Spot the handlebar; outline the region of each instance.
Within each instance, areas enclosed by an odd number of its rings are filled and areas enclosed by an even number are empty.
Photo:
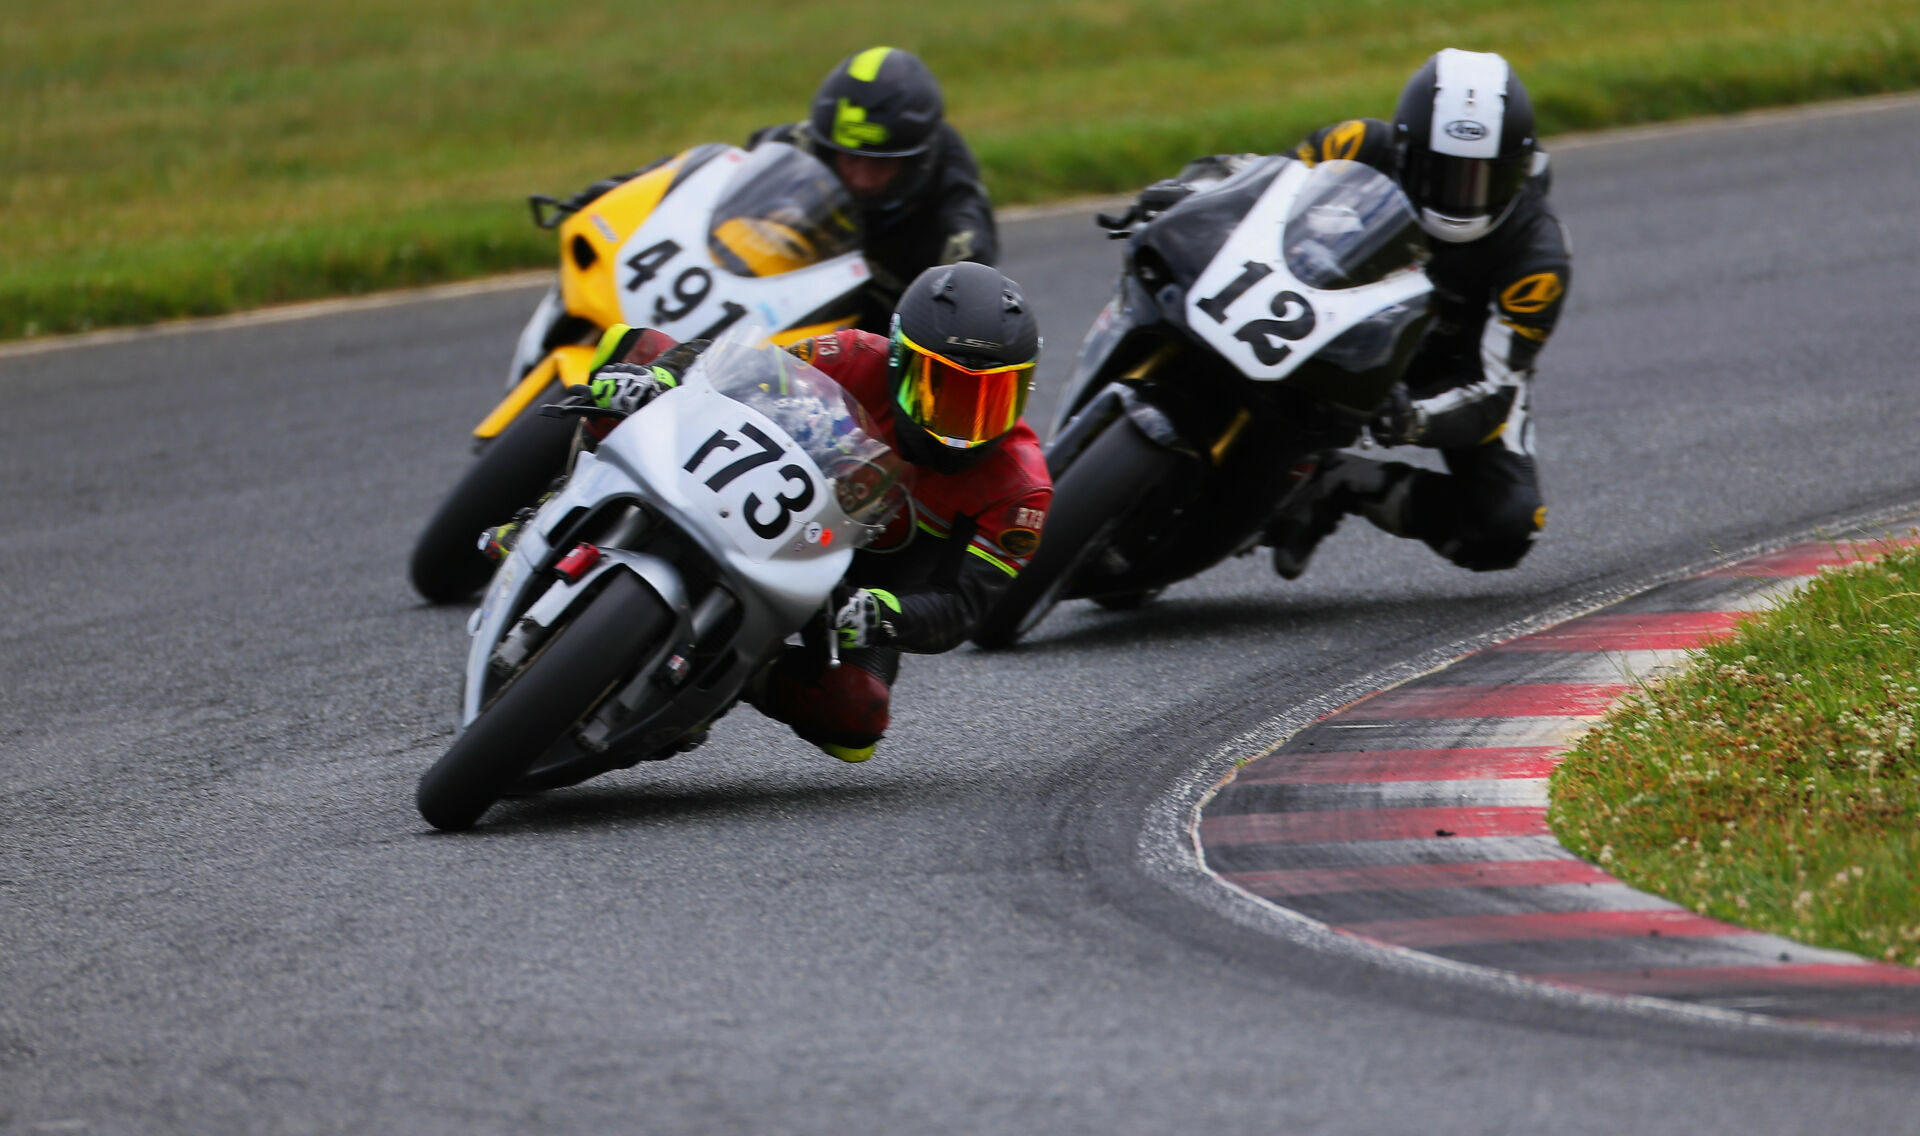
[[[629,412],[596,406],[589,403],[564,403],[543,404],[539,412],[542,416],[562,418],[606,419],[623,420],[629,416]]]

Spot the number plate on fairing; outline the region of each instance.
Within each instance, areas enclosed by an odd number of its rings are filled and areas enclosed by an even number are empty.
[[[1431,291],[1425,276],[1417,272],[1403,272],[1364,286],[1336,290],[1318,289],[1301,282],[1290,271],[1280,251],[1289,208],[1313,171],[1303,163],[1292,163],[1277,176],[1190,288],[1185,305],[1190,329],[1250,379],[1272,381],[1284,378],[1340,334],[1384,308]]]
[[[712,507],[709,515],[739,548],[759,558],[773,554],[820,511],[831,492],[810,458],[773,422],[751,407],[729,401],[721,416],[708,419],[720,423],[716,429],[684,436],[679,466],[680,490],[685,500]]]

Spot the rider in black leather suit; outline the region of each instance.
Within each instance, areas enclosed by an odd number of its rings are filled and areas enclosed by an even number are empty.
[[[1447,473],[1341,453],[1328,458],[1304,488],[1284,503],[1267,529],[1276,572],[1298,578],[1317,544],[1349,513],[1358,512],[1389,533],[1422,540],[1448,560],[1477,572],[1515,567],[1546,522],[1534,455],[1531,390],[1535,361],[1561,315],[1570,278],[1571,246],[1549,202],[1547,159],[1534,138],[1533,114],[1525,89],[1499,56],[1448,49],[1429,59],[1404,88],[1394,120],[1356,119],[1314,131],[1293,153],[1304,162],[1353,159],[1382,169],[1402,184],[1433,241],[1427,272],[1435,288],[1435,319],[1404,380],[1370,425],[1372,438],[1387,445],[1418,445],[1440,450]]]

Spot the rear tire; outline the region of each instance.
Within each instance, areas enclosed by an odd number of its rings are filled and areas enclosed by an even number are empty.
[[[514,422],[477,457],[422,531],[411,557],[409,571],[412,584],[421,596],[432,603],[452,603],[467,599],[487,583],[496,566],[476,547],[483,530],[510,520],[519,509],[533,503],[565,466],[574,430],[573,419],[542,416],[536,406]]]
[[[436,828],[450,831],[470,828],[553,745],[598,705],[604,696],[652,652],[675,625],[672,611],[651,589],[626,571],[617,570],[613,579],[491,702],[419,780],[415,802],[422,817]]]
[[[971,639],[987,650],[1008,647],[1039,623],[1058,602],[1081,565],[1107,545],[1109,537],[1150,490],[1177,474],[1186,458],[1147,439],[1123,416],[1108,426],[1057,479],[1040,546],[1028,564],[976,628]]]

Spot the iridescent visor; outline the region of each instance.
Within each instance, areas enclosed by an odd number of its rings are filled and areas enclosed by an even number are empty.
[[[903,411],[946,445],[955,448],[971,448],[1002,435],[1018,421],[1031,386],[1035,360],[979,370],[967,369],[938,356],[899,333],[896,339],[909,350],[896,398]]]

